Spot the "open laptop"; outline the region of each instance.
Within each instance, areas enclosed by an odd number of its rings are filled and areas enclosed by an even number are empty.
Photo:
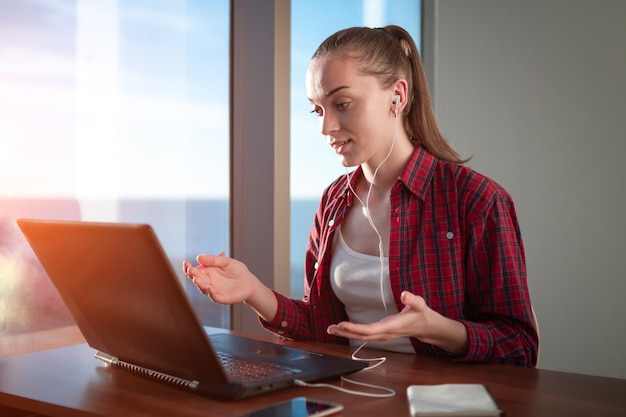
[[[368,364],[346,358],[296,349],[286,346],[224,333],[208,335],[195,313],[184,290],[151,226],[142,224],[107,223],[18,219],[17,223],[49,276],[89,345],[98,351],[95,356],[108,364],[163,382],[168,382],[200,394],[232,398],[245,397],[292,386],[295,380],[310,381],[334,378],[363,369]],[[257,363],[256,367],[269,368],[269,377],[259,379],[247,371],[251,363]],[[237,372],[245,375],[236,378]]]

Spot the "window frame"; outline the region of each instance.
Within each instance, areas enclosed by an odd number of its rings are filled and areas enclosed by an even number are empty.
[[[231,107],[230,111],[231,135],[231,256],[242,261],[266,285],[285,295],[290,293],[290,261],[289,257],[290,201],[289,175],[290,159],[290,0],[278,0],[259,2],[255,0],[231,0]],[[231,306],[231,329],[251,333],[264,333],[253,310],[240,303]]]

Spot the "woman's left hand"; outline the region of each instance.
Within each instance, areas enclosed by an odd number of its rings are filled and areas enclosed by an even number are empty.
[[[388,341],[404,337],[419,337],[428,327],[429,315],[434,312],[427,306],[425,300],[420,296],[415,295],[405,290],[401,295],[401,301],[405,305],[404,309],[400,312],[373,323],[367,324],[358,324],[350,322],[341,322],[328,327],[327,332],[330,334],[351,339],[355,339],[363,341]]]
[[[341,322],[328,327],[327,332],[333,335],[363,341],[388,341],[405,337],[414,337],[425,343],[433,344],[453,354],[463,355],[467,351],[469,344],[467,329],[463,323],[445,317],[428,307],[423,297],[404,291],[401,295],[401,300],[405,307],[400,312],[373,323],[367,324],[358,324],[350,322]]]

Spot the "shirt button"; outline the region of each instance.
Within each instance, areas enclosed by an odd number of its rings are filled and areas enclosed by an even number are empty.
[[[281,330],[278,330],[277,333],[281,335],[283,335],[285,332]]]
[[[317,262],[315,262],[314,266],[314,270],[315,268],[317,270],[319,266],[319,263]]]
[[[288,326],[288,322],[287,321],[283,321],[279,324],[282,325],[280,326],[284,328]]]
[[[332,227],[334,224],[334,219],[330,219],[332,220],[329,220],[328,225],[330,227]]]
[[[446,234],[446,238],[450,240],[454,238],[454,234],[453,232],[449,232]]]

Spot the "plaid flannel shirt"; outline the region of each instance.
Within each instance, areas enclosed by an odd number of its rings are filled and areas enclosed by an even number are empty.
[[[459,361],[495,362],[534,367],[537,361],[538,337],[533,320],[526,276],[525,255],[513,201],[507,192],[498,184],[467,167],[441,161],[417,144],[415,151],[405,170],[392,188],[390,198],[389,274],[392,291],[398,311],[402,310],[400,295],[403,289],[424,297],[428,306],[446,317],[460,321],[466,326],[469,337],[469,351],[462,357],[455,357],[436,347],[411,338],[416,353],[438,356],[450,356]],[[346,339],[327,334],[326,330],[329,325],[348,320],[344,307],[331,289],[330,276],[333,236],[354,200],[344,174],[333,182],[324,192],[309,236],[305,261],[305,294],[303,300],[292,300],[276,292],[279,310],[271,323],[260,320],[263,326],[286,338],[348,344]],[[351,177],[353,189],[362,172],[359,167]]]

